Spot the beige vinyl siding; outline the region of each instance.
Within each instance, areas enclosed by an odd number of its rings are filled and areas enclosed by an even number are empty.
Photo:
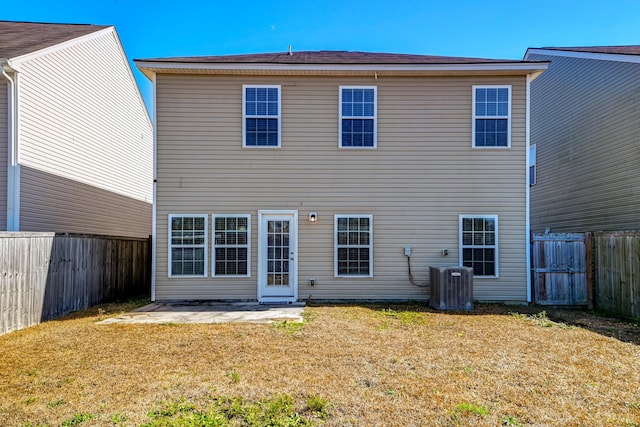
[[[6,231],[7,223],[7,179],[8,157],[8,84],[4,81],[0,81],[0,231]]]
[[[533,231],[543,231],[546,227],[557,232],[576,232],[606,230],[640,230],[640,175],[638,171],[640,160],[640,64],[533,54],[531,60],[552,60],[549,70],[532,83],[531,132],[531,143],[537,146],[537,184],[531,188],[531,222]]]
[[[258,210],[297,210],[299,214],[298,243],[299,299],[426,299],[429,292],[409,284],[404,246],[413,246],[412,269],[419,284],[426,284],[429,265],[458,265],[459,214],[495,214],[499,216],[500,278],[475,280],[475,298],[485,300],[526,301],[525,160],[525,77],[477,78],[301,78],[157,75],[157,175],[157,256],[156,299],[256,299],[257,292]],[[167,218],[171,213],[251,213],[252,276],[248,278],[211,278],[191,279],[167,278]],[[512,149],[471,149],[472,86],[479,84],[513,84]],[[282,148],[273,149],[242,148],[242,84],[279,84],[282,88]],[[378,136],[376,149],[338,149],[338,89],[340,85],[376,85],[378,92]],[[373,278],[334,278],[334,214],[373,214]],[[318,223],[309,223],[308,212],[318,212]],[[440,256],[443,248],[449,249],[449,257]],[[309,278],[316,278],[316,286],[309,287]]]
[[[24,62],[20,67],[20,115],[21,211],[20,230],[68,231],[145,237],[151,233],[152,178],[152,156],[153,138],[151,124],[115,34],[112,30],[104,34]]]

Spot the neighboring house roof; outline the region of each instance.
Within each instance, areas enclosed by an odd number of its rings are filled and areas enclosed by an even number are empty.
[[[84,24],[63,24],[45,23],[0,21],[0,58],[9,59],[19,57],[34,52],[107,28],[109,26],[90,25]]]
[[[595,46],[573,47],[552,47],[528,48],[524,56],[524,60],[529,60],[532,55],[560,56],[562,57],[620,62],[633,63],[640,63],[640,45],[621,45],[619,46]]]
[[[529,61],[423,55],[345,51],[322,51],[301,51],[234,55],[156,58],[134,60],[141,71],[150,78],[154,72],[167,73],[240,73],[255,72],[312,74],[374,72],[378,75],[398,73],[417,73],[484,72],[518,74],[524,74],[545,71],[549,62],[541,61]]]
[[[640,55],[640,45],[626,45],[622,46],[601,46],[579,47],[543,47],[539,49],[550,50],[567,51],[580,52],[595,53],[610,54],[633,55]]]

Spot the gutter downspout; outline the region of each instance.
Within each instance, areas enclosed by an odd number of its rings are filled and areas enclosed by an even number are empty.
[[[19,221],[20,215],[20,177],[18,135],[18,101],[17,78],[17,71],[9,66],[8,59],[0,58],[0,68],[2,76],[8,81],[8,112],[7,177],[7,192],[6,231],[19,231],[20,227]],[[8,74],[13,73],[13,78]]]
[[[531,140],[530,142],[531,106],[531,83],[545,71],[543,70],[528,74],[526,80],[526,112],[525,117],[526,161],[525,169],[526,183],[526,218],[525,222],[526,234],[526,257],[527,277],[526,281],[527,285],[527,302],[532,304],[532,282],[531,259],[531,234],[530,215],[531,211],[530,192],[530,179],[529,172],[530,150]]]
[[[156,297],[156,276],[157,254],[157,106],[157,96],[156,89],[157,85],[156,78],[157,74],[154,72],[152,76],[152,104],[153,118],[152,122],[153,128],[153,190],[152,213],[152,227],[151,268],[151,301],[155,303]]]
[[[526,190],[526,218],[525,222],[526,234],[526,268],[527,274],[526,278],[527,288],[527,302],[532,304],[531,256],[531,248],[530,203],[530,176],[529,172],[530,152],[530,129],[531,87],[531,83],[538,75],[527,74],[526,85],[526,109],[525,120],[526,158],[525,162]]]

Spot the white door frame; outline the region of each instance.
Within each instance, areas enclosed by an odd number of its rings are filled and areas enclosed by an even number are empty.
[[[296,302],[298,298],[298,210],[258,210],[258,254],[257,285],[258,301],[262,303],[273,302]],[[267,237],[266,220],[283,219],[290,220],[289,239],[290,258],[289,263],[289,276],[290,292],[285,295],[269,295],[268,289],[266,284],[267,274]]]

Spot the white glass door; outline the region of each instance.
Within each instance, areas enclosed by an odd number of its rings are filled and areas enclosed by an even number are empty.
[[[258,300],[262,302],[276,301],[291,302],[297,300],[297,211],[259,211],[259,242],[258,255],[259,259],[258,276]]]

